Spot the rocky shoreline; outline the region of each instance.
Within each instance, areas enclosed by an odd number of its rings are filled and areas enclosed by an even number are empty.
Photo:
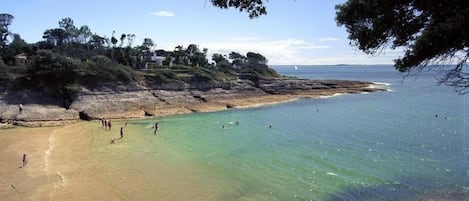
[[[198,112],[205,112],[218,111],[235,108],[251,107],[284,102],[305,98],[318,98],[322,96],[329,96],[339,93],[357,93],[383,91],[385,87],[377,87],[371,82],[336,80],[309,80],[290,78],[278,78],[261,80],[255,83],[248,80],[241,80],[212,83],[201,82],[197,83],[187,83],[179,82],[160,84],[156,84],[152,86],[132,85],[104,86],[93,89],[83,89],[73,97],[69,108],[64,108],[54,100],[42,94],[30,90],[14,91],[3,90],[0,96],[0,121],[4,126],[15,125],[32,127],[55,126],[73,123],[80,120],[113,119],[141,118],[147,116],[160,116]],[[19,111],[20,102],[23,110]]]

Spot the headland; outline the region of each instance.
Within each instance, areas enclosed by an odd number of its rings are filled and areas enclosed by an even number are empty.
[[[9,91],[5,89],[0,96],[0,120],[4,126],[15,125],[32,127],[55,126],[73,123],[80,120],[141,118],[151,116],[161,116],[199,112],[210,112],[231,109],[262,106],[268,104],[273,104],[308,98],[317,98],[345,93],[358,93],[384,91],[384,87],[376,87],[376,84],[370,82],[337,80],[310,80],[282,77],[261,79],[256,82],[245,79],[240,79],[222,82],[169,82],[161,84],[147,85],[130,84],[126,85],[109,85],[97,87],[92,89],[84,88],[74,95],[68,107],[61,106],[57,101],[41,93],[30,90]],[[20,112],[19,103],[22,108]]]

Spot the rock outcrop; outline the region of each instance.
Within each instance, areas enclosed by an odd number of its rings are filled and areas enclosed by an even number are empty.
[[[105,86],[93,89],[84,89],[74,97],[68,109],[64,108],[54,100],[49,99],[45,96],[31,91],[5,92],[0,94],[0,121],[25,126],[52,126],[75,122],[81,119],[89,120],[105,118],[117,119],[130,118],[140,118],[146,116],[159,116],[184,113],[216,111],[240,107],[246,107],[287,101],[300,98],[311,98],[339,93],[354,93],[380,91],[384,88],[370,87],[373,83],[356,81],[330,80],[311,80],[280,78],[276,79],[260,80],[256,83],[248,80],[242,80],[206,83],[202,82],[189,84],[181,82],[149,85],[150,86],[131,85]],[[23,104],[23,111],[20,112],[18,107],[19,103]]]

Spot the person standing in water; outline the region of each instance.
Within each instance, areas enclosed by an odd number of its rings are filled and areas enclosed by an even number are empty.
[[[108,129],[110,130],[112,126],[110,118],[108,121]]]
[[[159,130],[159,125],[157,121],[154,126],[154,133],[155,135],[158,130]]]
[[[121,127],[120,130],[120,138],[122,139],[124,134],[123,131],[123,127]]]

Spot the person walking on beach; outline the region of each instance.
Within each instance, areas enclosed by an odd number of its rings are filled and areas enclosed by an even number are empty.
[[[120,130],[120,138],[122,139],[124,134],[123,131],[123,127],[121,127]]]
[[[107,125],[109,130],[110,130],[112,126],[111,121],[109,118]]]
[[[28,162],[27,158],[27,155],[25,154],[23,154],[22,165],[23,169],[27,164]]]

